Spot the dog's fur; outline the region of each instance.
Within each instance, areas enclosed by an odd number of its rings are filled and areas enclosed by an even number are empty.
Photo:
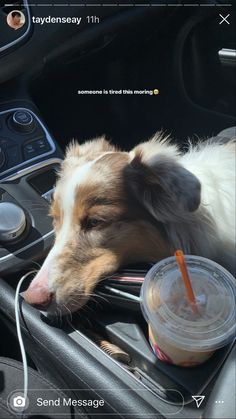
[[[226,144],[221,144],[205,142],[196,147],[191,146],[188,152],[182,156],[177,146],[157,134],[154,138],[135,147],[130,153],[119,151],[102,137],[82,144],[73,143],[68,147],[56,187],[51,210],[56,236],[54,245],[41,269],[25,294],[25,298],[31,303],[47,303],[49,292],[56,303],[73,311],[82,306],[88,299],[98,281],[127,263],[146,261],[157,261],[173,254],[175,249],[180,248],[186,253],[201,255],[219,262],[234,273],[235,241],[235,142],[231,141]]]

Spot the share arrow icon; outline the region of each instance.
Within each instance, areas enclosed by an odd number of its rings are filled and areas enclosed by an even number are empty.
[[[191,397],[195,400],[197,407],[198,408],[199,408],[205,398],[205,396],[200,395],[196,395]]]

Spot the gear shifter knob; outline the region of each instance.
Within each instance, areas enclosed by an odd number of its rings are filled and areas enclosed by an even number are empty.
[[[9,242],[17,238],[22,234],[25,229],[26,225],[26,219],[24,211],[17,205],[13,203],[9,202],[0,202],[0,242]]]

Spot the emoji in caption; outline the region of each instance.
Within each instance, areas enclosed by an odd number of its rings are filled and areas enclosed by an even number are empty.
[[[153,91],[154,95],[159,95],[160,91],[159,93],[159,89],[154,89]]]

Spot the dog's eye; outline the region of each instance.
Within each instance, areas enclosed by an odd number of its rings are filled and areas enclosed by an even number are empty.
[[[86,225],[86,229],[91,229],[96,227],[102,223],[102,220],[97,218],[89,218],[88,220],[87,218]]]

